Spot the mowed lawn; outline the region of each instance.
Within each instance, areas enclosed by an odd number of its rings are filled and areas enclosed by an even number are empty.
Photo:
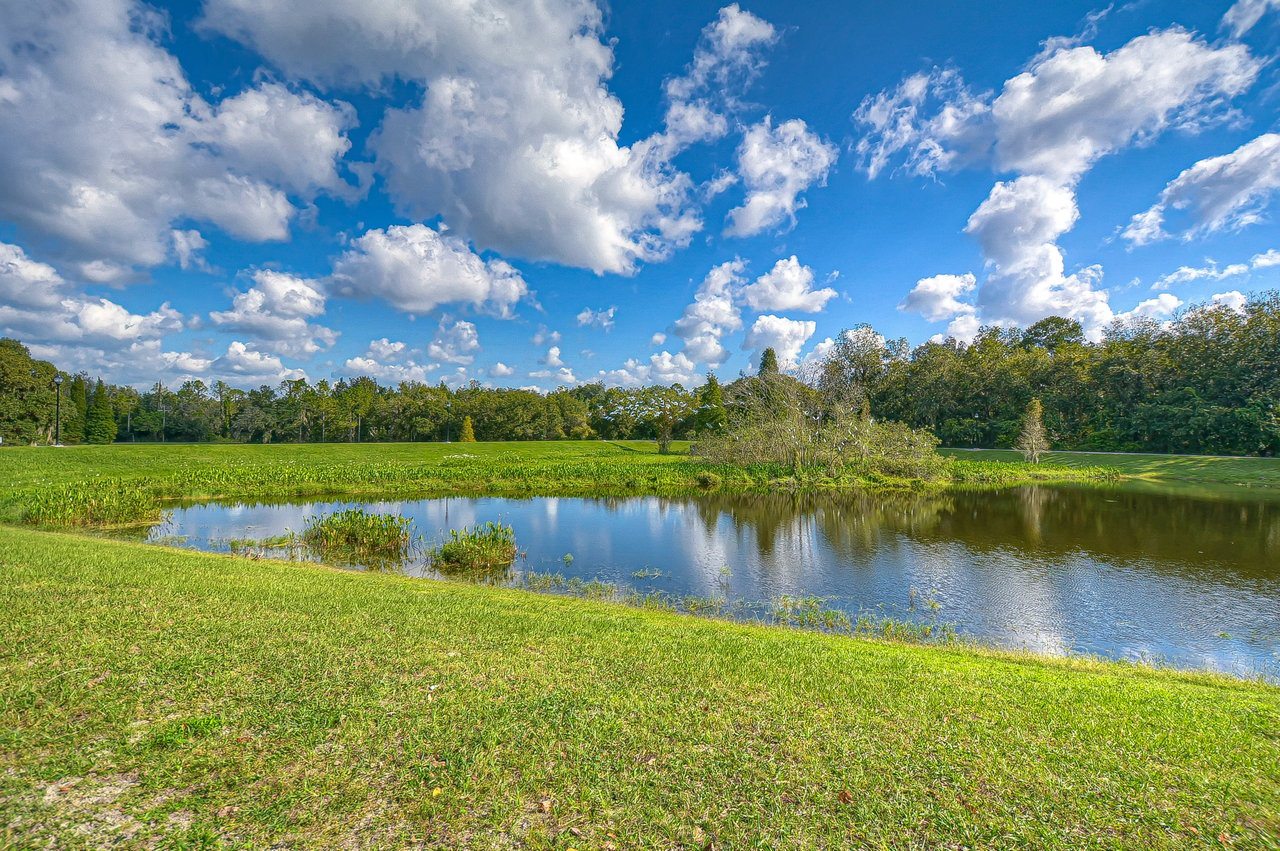
[[[1131,453],[1060,452],[1054,451],[1042,455],[1042,463],[1067,467],[1110,467],[1123,475],[1160,480],[1212,483],[1256,487],[1280,487],[1280,458],[1171,455]],[[943,449],[943,455],[963,460],[1010,462],[1023,460],[1021,454],[1013,450],[987,450]]]
[[[1077,660],[1047,660],[984,651],[896,645],[715,621],[529,593],[189,552],[0,527],[0,828],[7,847],[74,847],[525,848],[1076,848],[1274,847],[1280,832],[1280,690],[1262,685]]]
[[[473,456],[478,460],[539,463],[611,459],[630,464],[669,463],[687,459],[688,442],[673,442],[671,455],[659,455],[653,441],[608,441],[593,440],[466,443],[386,443],[240,444],[122,443],[104,446],[0,447],[0,480],[7,489],[18,489],[34,485],[83,481],[91,477],[114,478],[157,476],[226,465],[321,464],[436,464],[449,457]]]

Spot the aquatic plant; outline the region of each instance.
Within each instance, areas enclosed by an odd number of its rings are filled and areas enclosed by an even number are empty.
[[[427,552],[434,568],[445,573],[468,571],[488,571],[509,566],[518,555],[513,528],[509,526],[493,522],[473,527],[466,527],[461,530],[449,530],[449,538]]]
[[[408,550],[411,539],[409,531],[410,521],[398,515],[370,513],[358,507],[323,516],[308,517],[300,539],[318,553],[393,558],[402,557]]]

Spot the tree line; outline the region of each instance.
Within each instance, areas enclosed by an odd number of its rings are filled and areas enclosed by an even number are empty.
[[[859,410],[868,421],[892,421],[933,432],[944,446],[995,448],[1017,443],[1031,399],[1041,400],[1047,442],[1060,449],[1275,455],[1280,445],[1280,293],[1252,297],[1242,308],[1197,305],[1167,323],[1141,318],[1113,324],[1097,341],[1087,340],[1078,322],[1053,316],[1022,330],[988,326],[970,343],[945,338],[910,348],[904,339],[887,340],[865,325],[841,333],[825,355],[784,374],[770,350],[756,372],[723,384],[711,373],[701,386],[608,387],[594,382],[548,392],[469,385],[458,388],[413,382],[387,387],[366,376],[312,383],[301,378],[248,390],[191,379],[174,388],[158,383],[145,390],[113,385],[84,373],[69,374],[33,357],[18,340],[0,339],[0,435],[6,444],[49,443],[60,430],[63,443],[130,441],[333,442],[460,440],[463,421],[469,416],[476,440],[652,439],[665,449],[672,440],[717,434],[748,409],[759,416],[762,375],[770,376],[769,404],[821,420],[835,410]],[[61,375],[61,429],[55,428],[56,375]]]

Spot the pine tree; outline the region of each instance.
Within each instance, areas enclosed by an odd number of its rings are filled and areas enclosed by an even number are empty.
[[[62,401],[61,410],[62,419],[61,430],[63,443],[76,444],[85,442],[88,405],[88,386],[86,377],[82,374],[72,375],[64,385],[65,397]]]
[[[1041,401],[1034,397],[1028,405],[1024,415],[1021,433],[1014,447],[1022,452],[1026,460],[1032,463],[1039,463],[1041,454],[1048,451],[1050,447],[1046,430],[1043,421],[1043,407]]]
[[[112,407],[105,386],[99,378],[90,402],[85,427],[85,442],[92,444],[109,444],[115,441],[117,430],[117,425]]]
[[[708,373],[707,382],[701,391],[699,399],[699,407],[696,417],[696,429],[700,434],[717,433],[723,430],[727,423],[727,414],[724,402],[723,389],[714,373]]]
[[[459,440],[461,442],[476,442],[475,434],[471,417],[469,415],[465,416],[462,424],[461,433]]]
[[[779,372],[779,366],[775,350],[771,346],[763,351],[758,372],[760,376],[778,374]]]

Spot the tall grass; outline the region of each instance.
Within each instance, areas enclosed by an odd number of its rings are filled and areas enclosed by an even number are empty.
[[[371,513],[357,507],[328,515],[308,518],[300,539],[319,554],[370,556],[383,559],[402,557],[408,550],[411,538],[409,531],[410,521],[398,515]]]
[[[482,573],[508,568],[518,554],[513,527],[493,522],[457,530],[449,530],[449,538],[428,552],[433,568],[447,574],[461,572]]]
[[[85,453],[58,459],[64,464],[42,479],[28,470],[21,478],[28,485],[0,496],[0,519],[52,526],[110,525],[156,521],[167,500],[240,499],[294,499],[323,496],[423,497],[448,494],[543,495],[578,496],[679,495],[716,491],[741,493],[777,489],[881,488],[920,485],[918,481],[851,472],[833,477],[794,479],[795,468],[768,464],[738,465],[619,449],[611,456],[595,442],[559,445],[532,455],[528,447],[515,443],[506,451],[489,446],[481,456],[421,452],[417,460],[399,460],[374,444],[364,456],[344,446],[341,461],[321,461],[305,447],[265,447],[274,460],[263,461],[262,447],[240,447],[241,452],[218,451],[205,460],[175,448],[172,465],[119,463],[132,455],[129,447],[107,447],[113,454]],[[951,462],[942,482],[1015,484],[1033,480],[1097,479],[1107,475],[1100,471],[986,462]],[[18,453],[0,456],[0,463],[37,456]],[[68,462],[83,457],[82,465]]]

